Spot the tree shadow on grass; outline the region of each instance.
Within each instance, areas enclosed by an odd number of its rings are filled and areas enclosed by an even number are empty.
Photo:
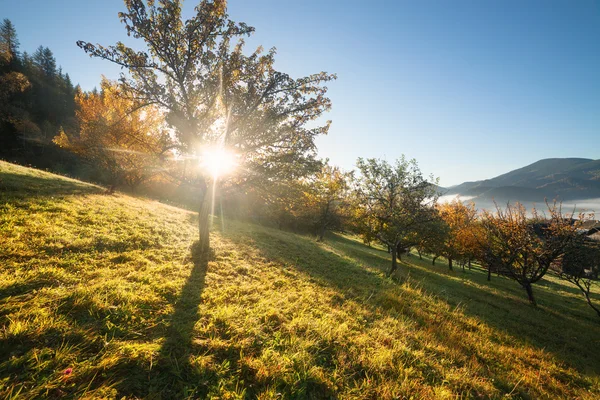
[[[128,342],[124,349],[147,345],[158,339],[163,338],[160,350],[153,357],[153,362],[149,364],[146,357],[137,357],[135,353],[119,357],[114,364],[104,367],[101,374],[93,372],[77,373],[78,377],[92,392],[108,385],[116,390],[117,398],[172,398],[203,397],[206,386],[207,376],[201,376],[201,371],[190,364],[191,355],[199,353],[193,344],[194,334],[194,327],[199,318],[199,307],[202,298],[209,257],[200,257],[197,251],[197,246],[192,246],[190,273],[176,299],[171,300],[174,305],[174,311],[169,317],[165,317],[165,323],[158,323],[142,337],[135,336],[125,325],[108,329],[105,322],[108,316],[99,311],[90,314],[93,305],[75,295],[65,298],[57,308],[57,312],[68,319],[70,328],[68,333],[54,328],[18,335],[5,340],[0,340],[0,359],[9,360],[11,356],[19,357],[32,351],[43,349],[47,351],[55,351],[67,344],[75,349],[80,358],[91,358],[103,352],[104,344],[98,337],[112,338],[122,342]],[[2,297],[27,296],[35,289],[48,286],[48,282],[35,280],[31,282],[14,284],[0,291]],[[9,361],[0,364],[7,370],[0,372],[0,379],[13,378],[14,374],[22,373],[24,367]],[[69,391],[82,389],[75,386],[71,388],[60,387],[54,391],[62,396],[70,395],[77,397],[82,393]],[[0,306],[10,311],[4,301],[0,299]],[[42,371],[49,374],[55,371]]]
[[[190,364],[190,358],[193,354],[194,327],[199,318],[199,308],[204,288],[209,256],[201,256],[198,251],[198,247],[195,243],[192,249],[192,255],[193,267],[174,305],[174,311],[164,334],[164,341],[161,346],[155,364],[150,366],[142,365],[134,360],[130,360],[124,365],[120,365],[119,370],[124,372],[124,377],[114,385],[118,392],[118,397],[125,396],[137,396],[158,395],[162,398],[181,398],[199,394],[202,380],[197,369]]]
[[[16,282],[6,286],[0,288],[0,301],[1,301],[9,297],[13,297],[20,296],[25,294],[30,293],[34,290],[40,289],[45,287],[49,287],[58,286],[60,283],[50,280],[36,279],[31,281],[23,282]],[[0,316],[2,313],[0,311]]]
[[[579,289],[574,285],[570,283],[565,281],[561,281],[557,282],[549,279],[543,279],[535,284],[548,289],[548,290],[561,291],[575,295],[575,296],[583,298],[583,295],[580,289]],[[591,298],[596,301],[600,301],[600,294],[593,292],[591,294]]]
[[[519,342],[543,349],[583,373],[600,372],[600,366],[584,360],[600,356],[598,349],[589,349],[594,345],[573,341],[573,337],[579,337],[581,332],[598,331],[598,327],[590,321],[577,318],[566,309],[552,310],[550,305],[559,304],[565,299],[559,294],[548,291],[544,293],[538,292],[541,303],[548,305],[536,309],[528,305],[526,296],[521,296],[518,285],[508,292],[499,282],[485,283],[485,274],[478,272],[472,274],[455,271],[451,273],[444,272],[438,267],[430,268],[403,263],[399,266],[406,274],[410,273],[410,279],[422,287],[427,292],[436,296],[453,307],[459,306],[464,314],[477,318],[493,328],[508,334]],[[310,238],[262,228],[252,232],[252,245],[256,246],[265,258],[276,260],[306,273],[317,282],[325,286],[335,288],[342,298],[356,300],[372,307],[392,308],[407,311],[411,306],[377,299],[377,294],[382,294],[390,289],[390,281],[384,278],[389,262],[389,255],[383,250],[364,247],[358,243],[339,235],[332,234],[322,246]],[[231,232],[224,235],[234,242],[245,240],[244,235]],[[563,327],[553,332],[558,337],[550,337],[543,327],[549,325]],[[412,257],[409,262],[418,261],[418,257]],[[465,287],[471,281],[477,284]],[[423,325],[432,322],[423,320]],[[499,308],[491,313],[493,307]],[[478,287],[486,285],[491,288]],[[420,313],[415,309],[415,315]],[[574,358],[573,351],[577,354]]]
[[[8,198],[21,199],[35,197],[58,197],[74,195],[93,194],[98,194],[106,192],[103,188],[91,184],[87,184],[65,178],[42,174],[37,175],[27,174],[21,174],[0,170],[0,198]]]

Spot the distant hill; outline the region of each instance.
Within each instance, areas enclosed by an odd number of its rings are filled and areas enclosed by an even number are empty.
[[[464,183],[447,189],[444,195],[458,195],[468,197],[473,197],[475,202],[488,202],[493,199],[499,202],[511,201],[530,202],[542,202],[546,199],[557,199],[563,201],[568,201],[600,198],[600,160],[580,158],[551,158],[541,160],[529,165],[486,180]]]

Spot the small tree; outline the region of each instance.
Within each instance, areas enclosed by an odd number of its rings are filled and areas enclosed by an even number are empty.
[[[277,182],[270,185],[268,189],[261,193],[257,193],[257,197],[261,198],[264,202],[266,209],[265,209],[268,219],[275,222],[280,230],[287,226],[294,228],[303,210],[303,205],[301,200],[303,195],[303,188],[302,183],[298,180],[292,180],[288,182]]]
[[[162,128],[162,117],[155,107],[140,108],[140,104],[127,96],[116,83],[103,79],[100,92],[85,93],[81,92],[76,94],[76,115],[80,129],[78,134],[67,134],[64,130],[53,139],[56,144],[80,156],[90,164],[101,169],[107,176],[110,194],[120,185],[125,183],[133,190],[152,175],[159,155],[164,152],[169,140]]]
[[[324,164],[321,170],[304,182],[302,200],[312,225],[314,226],[318,237],[318,241],[323,241],[325,232],[335,226],[340,226],[341,214],[341,210],[344,205],[344,201],[347,197],[349,173],[342,172],[339,168]]]
[[[432,182],[428,182],[422,174],[415,160],[407,161],[404,156],[392,165],[383,160],[358,158],[357,164],[360,174],[357,184],[355,195],[361,210],[361,217],[369,221],[362,225],[372,231],[368,233],[390,248],[392,259],[388,277],[397,270],[397,263],[398,251],[417,245],[419,229],[434,218],[435,210],[431,205],[437,201],[438,195]]]
[[[445,245],[447,239],[450,232],[449,227],[437,212],[433,217],[432,220],[422,225],[418,237],[418,242],[415,246],[418,252],[420,258],[422,258],[422,253],[427,253],[431,255],[432,259],[432,265],[434,265],[437,258],[444,253]]]
[[[463,265],[466,261],[470,262],[473,237],[472,229],[476,218],[477,212],[474,203],[463,204],[460,200],[456,199],[451,202],[438,205],[440,216],[449,228],[449,232],[444,243],[443,255],[447,258],[449,269],[453,270],[453,260],[458,259]]]
[[[489,243],[486,252],[487,262],[493,265],[502,265],[507,271],[510,277],[518,282],[525,290],[532,305],[537,305],[532,288],[532,284],[540,280],[546,273],[552,264],[560,259],[570,247],[577,237],[577,229],[581,220],[573,220],[571,215],[563,215],[560,206],[556,204],[548,205],[549,218],[544,218],[533,208],[530,218],[524,206],[518,203],[514,205],[508,205],[504,210],[497,206],[496,214],[485,212],[483,222],[487,231]]]
[[[577,286],[585,297],[588,304],[600,317],[600,307],[594,304],[591,297],[591,288],[598,280],[598,275],[600,272],[600,243],[589,239],[581,233],[566,252],[563,258],[558,262],[554,263],[552,268],[560,278],[569,282]]]
[[[4,19],[0,25],[0,60],[9,68],[14,70],[17,66],[19,57],[19,42],[16,30],[12,22],[8,19]],[[4,69],[3,65],[0,69]]]

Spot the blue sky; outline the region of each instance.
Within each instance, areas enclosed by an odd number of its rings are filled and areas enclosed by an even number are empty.
[[[575,157],[600,158],[600,2],[590,0],[564,1],[547,0],[541,1],[442,1],[264,0],[229,0],[229,13],[234,20],[243,21],[256,27],[256,33],[248,42],[248,48],[261,44],[266,48],[278,48],[277,68],[298,77],[323,70],[338,73],[338,80],[329,85],[334,108],[325,118],[334,120],[330,134],[318,140],[320,155],[347,169],[352,169],[357,157],[377,157],[392,160],[403,154],[418,161],[423,171],[440,177],[442,186],[492,177],[543,158],[556,157]],[[104,61],[89,58],[74,43],[79,39],[108,45],[120,40],[130,43],[116,14],[124,7],[120,0],[24,0],[16,1],[0,0],[0,18],[10,18],[16,26],[23,51],[33,52],[38,45],[49,46],[64,70],[85,89],[90,89],[99,83],[101,73],[114,79],[120,70]],[[191,9],[197,2],[186,1],[186,10]]]

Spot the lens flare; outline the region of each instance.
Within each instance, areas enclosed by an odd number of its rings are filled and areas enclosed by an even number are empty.
[[[237,160],[235,154],[222,147],[210,147],[204,149],[201,154],[200,163],[200,167],[211,175],[215,179],[231,173],[237,166]]]

